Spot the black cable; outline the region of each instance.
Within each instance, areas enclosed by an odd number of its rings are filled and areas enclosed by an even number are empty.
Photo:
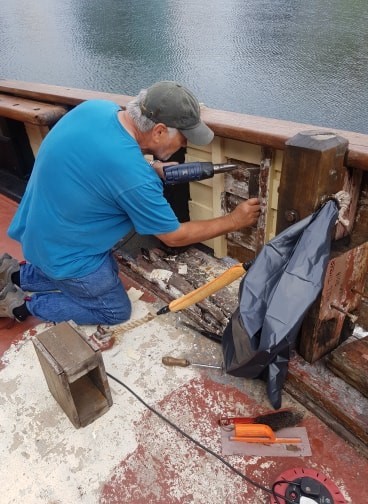
[[[275,487],[278,485],[285,484],[299,486],[300,488],[301,484],[300,483],[284,480],[278,480],[273,483],[272,488],[273,495],[277,504],[281,504],[278,498],[280,495],[275,492]],[[291,502],[287,500],[286,497],[281,497],[283,498],[285,502]],[[296,501],[291,501],[294,502]]]
[[[275,485],[270,489],[253,480],[241,472],[219,455],[193,438],[170,420],[154,408],[147,403],[135,392],[127,385],[106,371],[107,376],[114,380],[126,389],[148,409],[186,438],[202,449],[216,458],[226,466],[247,482],[277,499],[276,503],[280,504],[277,498],[278,497],[282,498],[286,504],[295,504],[295,502],[289,500],[285,497],[275,492],[274,487]]]
[[[134,229],[133,231],[132,231],[126,235],[126,237],[121,240],[112,248],[112,252],[115,252],[128,243],[137,233]]]

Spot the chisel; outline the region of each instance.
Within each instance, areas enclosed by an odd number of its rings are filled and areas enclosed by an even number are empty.
[[[223,367],[221,366],[206,364],[190,362],[190,361],[184,358],[175,358],[171,356],[164,356],[162,359],[162,363],[167,366],[174,366],[185,367],[192,366],[208,368],[219,369],[223,370]]]

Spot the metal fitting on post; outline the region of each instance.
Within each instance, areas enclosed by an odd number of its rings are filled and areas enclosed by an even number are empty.
[[[354,323],[358,320],[358,316],[351,313],[344,309],[333,304],[330,304],[330,308],[333,309],[334,309],[345,315]]]

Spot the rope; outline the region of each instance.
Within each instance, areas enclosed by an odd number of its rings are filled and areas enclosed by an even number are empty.
[[[336,223],[340,223],[346,228],[348,227],[350,223],[348,219],[344,218],[345,213],[346,213],[351,202],[351,197],[349,193],[345,191],[340,191],[333,195],[333,199],[337,202],[339,207],[339,211],[338,218]]]

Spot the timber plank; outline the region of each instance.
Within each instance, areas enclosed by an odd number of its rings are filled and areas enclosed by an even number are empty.
[[[323,420],[343,436],[342,428],[346,430],[350,437],[350,441],[357,445],[367,446],[368,442],[368,399],[355,389],[331,372],[326,366],[325,359],[321,359],[312,365],[303,360],[299,355],[295,354],[289,363],[287,379],[284,387],[286,391],[300,400],[315,412],[319,411],[323,412]]]
[[[181,297],[219,276],[230,267],[223,261],[216,259],[194,247],[190,247],[189,249],[175,256],[168,255],[158,249],[147,250],[146,256],[139,254],[133,259],[125,254],[123,248],[115,251],[119,264],[120,270],[127,275],[140,280],[144,287],[168,303]],[[237,304],[237,297],[240,280],[236,280],[229,285],[224,287],[205,299],[183,310],[186,315],[196,323],[198,327],[221,336]]]
[[[356,340],[346,344],[341,345],[327,356],[326,363],[328,367],[333,373],[342,378],[349,383],[366,397],[368,397],[368,336],[360,340]]]
[[[105,99],[114,101],[121,105],[126,105],[131,97],[124,95],[115,94],[91,90],[80,89],[61,86],[10,80],[4,80],[0,79],[0,92],[41,101],[71,105],[76,105],[88,99]]]
[[[67,108],[59,105],[53,105],[17,97],[0,94],[0,116],[23,122],[34,124],[40,126],[49,126],[55,124],[68,110]]]
[[[284,385],[284,389],[317,415],[330,427],[368,457],[368,399],[330,371],[326,366],[325,359],[321,359],[312,365],[307,362],[299,355],[295,354],[290,360],[287,379]],[[180,285],[181,289],[195,288],[212,279],[220,274],[229,267],[224,260],[220,260],[192,248],[171,259],[167,257],[167,262],[172,264],[166,268],[177,272],[180,265],[187,263],[189,271]],[[149,281],[149,274],[144,278],[139,271],[132,269],[136,260],[127,262],[117,250],[120,269],[128,276],[134,277],[149,290],[154,292],[161,300],[168,303],[180,295],[178,291],[175,297],[174,291]],[[221,307],[224,313],[230,316],[236,307],[240,280],[237,280],[211,297],[206,301],[212,301],[217,307]],[[195,322],[198,328],[214,332],[215,327],[221,332],[221,326],[210,313],[195,306],[195,310],[187,309],[182,312]],[[152,254],[153,263],[145,263],[144,268],[149,272],[155,268],[156,261],[163,257],[159,251],[156,256]],[[140,262],[140,268],[144,265]],[[175,286],[179,285],[175,280]]]
[[[84,333],[78,332],[74,323],[63,322],[49,328],[33,337],[34,346],[50,392],[76,428],[84,427],[106,412],[112,404],[112,399],[100,350]]]
[[[286,141],[301,131],[316,129],[315,125],[299,123],[219,110],[203,107],[202,117],[214,131],[215,135],[282,150]],[[99,98],[111,100],[124,107],[131,98],[127,95],[117,94],[66,87],[21,81],[0,79],[0,92],[55,103],[74,105],[88,99]],[[344,137],[349,141],[349,145],[346,157],[346,162],[348,166],[368,171],[368,135],[343,130],[333,129],[335,133]],[[318,127],[318,130],[331,131],[331,128],[324,128]]]
[[[360,246],[346,251],[344,247],[340,247],[332,252],[330,261],[327,266],[323,289],[321,293],[306,314],[301,330],[299,344],[299,352],[307,361],[312,363],[335,348],[353,332],[353,325],[346,315],[334,307],[341,307],[349,313],[358,313],[361,308],[361,295],[354,291],[355,288],[360,292],[364,290],[364,283],[367,272],[368,256],[368,242]]]
[[[61,367],[71,382],[79,377],[81,369],[81,361],[83,364],[82,374],[87,370],[89,365],[92,364],[92,368],[96,366],[95,361],[95,352],[78,334],[69,324],[63,323],[54,328],[53,327],[42,333],[38,336],[38,340]]]

